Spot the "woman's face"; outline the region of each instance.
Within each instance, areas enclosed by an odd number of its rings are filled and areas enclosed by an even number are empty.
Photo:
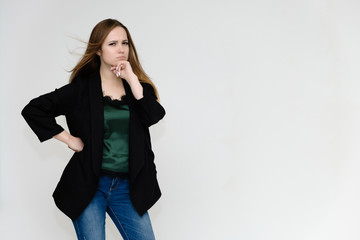
[[[122,27],[115,27],[108,35],[105,39],[102,45],[100,50],[96,53],[100,56],[102,66],[104,63],[108,67],[117,65],[120,61],[126,61],[128,60],[129,50],[129,45],[126,32]]]

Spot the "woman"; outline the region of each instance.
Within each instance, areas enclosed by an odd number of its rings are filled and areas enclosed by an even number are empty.
[[[116,20],[107,19],[98,23],[93,29],[84,55],[72,71],[69,84],[32,100],[23,110],[22,114],[31,128],[42,142],[52,137],[65,143],[75,152],[66,167],[53,194],[55,202],[59,209],[72,219],[78,239],[105,239],[105,216],[107,212],[114,222],[124,239],[155,239],[147,211],[160,197],[161,193],[158,184],[148,128],[164,117],[165,111],[158,101],[158,95],[155,87],[143,70],[139,62],[136,50],[128,30],[125,26]],[[56,123],[55,116],[65,115],[69,133]]]

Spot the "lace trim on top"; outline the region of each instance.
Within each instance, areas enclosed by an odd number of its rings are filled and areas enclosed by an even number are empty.
[[[116,107],[117,106],[125,104],[129,104],[128,103],[126,95],[121,96],[121,99],[115,99],[110,96],[107,95],[103,95],[103,102],[106,104],[108,104]]]

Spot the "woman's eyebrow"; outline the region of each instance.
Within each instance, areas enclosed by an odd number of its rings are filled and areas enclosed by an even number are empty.
[[[117,40],[112,40],[108,41],[108,43],[115,42],[116,42],[116,43],[120,41]],[[121,40],[124,41],[129,41],[127,39],[123,39],[125,40]]]

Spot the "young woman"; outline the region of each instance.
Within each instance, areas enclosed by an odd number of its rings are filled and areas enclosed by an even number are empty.
[[[41,142],[53,138],[63,142],[75,152],[66,167],[53,194],[55,202],[59,209],[72,219],[78,239],[105,239],[105,216],[107,212],[114,222],[124,239],[155,239],[147,210],[159,199],[161,194],[156,176],[156,170],[148,128],[164,117],[165,111],[158,101],[156,88],[141,67],[134,44],[127,28],[117,20],[107,19],[98,23],[93,29],[84,55],[72,71],[69,84],[32,100],[22,111],[22,115]],[[65,114],[69,133],[56,123],[55,117]]]

